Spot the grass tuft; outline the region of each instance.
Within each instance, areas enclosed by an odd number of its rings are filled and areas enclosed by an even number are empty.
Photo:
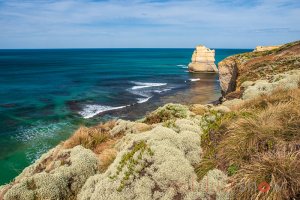
[[[110,122],[93,127],[85,127],[83,126],[78,129],[69,139],[64,142],[64,148],[68,149],[74,147],[78,145],[82,145],[84,147],[88,149],[94,150],[100,144],[106,141],[110,137],[108,131],[114,126],[115,122],[116,121],[108,121]]]

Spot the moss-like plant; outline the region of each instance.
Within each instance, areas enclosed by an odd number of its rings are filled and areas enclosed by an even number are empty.
[[[159,108],[156,110],[148,114],[145,118],[144,122],[148,124],[152,124],[159,123],[174,119],[179,118],[186,118],[188,115],[188,108],[185,106],[178,104],[168,104],[164,106]]]
[[[124,172],[122,177],[120,177],[121,179],[119,187],[118,186],[117,191],[121,192],[128,182],[130,176],[135,176],[135,174],[138,174],[142,172],[146,167],[150,165],[150,163],[142,163],[143,155],[146,153],[150,155],[151,157],[154,154],[152,150],[148,146],[145,141],[141,141],[139,142],[134,144],[132,150],[122,156],[122,158],[117,167],[117,172],[113,175],[109,177],[114,180],[117,179],[126,166],[127,170],[127,171]],[[139,164],[143,165],[142,166],[142,167],[138,169],[137,170],[135,166]]]
[[[166,127],[171,128],[175,126],[175,119],[170,119],[172,120],[168,120],[163,123],[163,126]]]

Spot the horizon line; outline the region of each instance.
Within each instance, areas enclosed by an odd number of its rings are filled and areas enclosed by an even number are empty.
[[[195,49],[195,47],[77,47],[71,48],[67,47],[65,48],[0,48],[0,50],[60,50],[83,49]],[[255,48],[226,48],[218,47],[216,48],[212,47],[208,47],[208,48],[213,49],[239,49],[252,50]]]

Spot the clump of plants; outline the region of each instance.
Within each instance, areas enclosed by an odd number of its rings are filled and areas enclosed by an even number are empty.
[[[186,106],[178,104],[166,104],[165,106],[161,107],[160,107],[156,110],[150,113],[145,117],[144,122],[144,123],[151,124],[159,123],[174,119],[179,118],[184,118],[188,117],[188,109]]]
[[[111,121],[92,127],[87,127],[83,126],[78,129],[69,139],[64,142],[64,148],[69,149],[74,147],[78,145],[82,145],[84,147],[88,149],[95,150],[97,146],[106,141],[110,138],[109,131],[110,130],[114,127],[115,123],[115,121]]]
[[[300,153],[296,151],[279,151],[275,152],[270,152],[262,154],[256,155],[250,163],[242,166],[236,173],[232,178],[231,190],[234,195],[236,199],[261,199],[265,200],[270,199],[298,199],[300,192]]]
[[[147,154],[153,156],[154,153],[146,143],[145,141],[140,141],[134,144],[133,143],[133,148],[127,153],[123,155],[120,162],[118,163],[117,170],[114,174],[109,177],[114,180],[118,178],[120,179],[120,184],[117,189],[120,193],[123,189],[129,182],[130,177],[135,177],[141,173],[147,167],[151,164],[142,158]],[[141,167],[136,167],[139,165]]]
[[[300,143],[300,104],[299,100],[300,96],[300,89],[290,90],[290,91],[278,89],[269,95],[262,95],[254,99],[248,101],[231,112],[225,114],[209,113],[214,117],[209,117],[209,114],[203,118],[204,122],[201,144],[203,149],[203,158],[196,168],[196,172],[200,180],[210,169],[219,168],[229,176],[231,184],[229,189],[232,193],[234,199],[290,199],[299,197],[300,191],[299,183],[300,179],[299,157],[300,153],[299,147]]]
[[[216,152],[217,154],[217,148],[219,141],[220,141],[228,122],[233,118],[235,117],[235,113],[234,112],[224,113],[214,110],[210,110],[203,115],[201,123],[201,127],[203,132],[201,136],[201,146],[203,150],[203,157],[200,163],[195,167],[195,171],[199,179],[201,179],[205,176],[208,171],[213,169],[217,167],[218,162],[217,161]]]

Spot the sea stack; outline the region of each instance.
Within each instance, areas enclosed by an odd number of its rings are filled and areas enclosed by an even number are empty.
[[[190,62],[188,66],[190,72],[218,72],[218,70],[215,64],[215,50],[211,50],[203,45],[198,45],[194,51],[192,56],[191,63]]]

